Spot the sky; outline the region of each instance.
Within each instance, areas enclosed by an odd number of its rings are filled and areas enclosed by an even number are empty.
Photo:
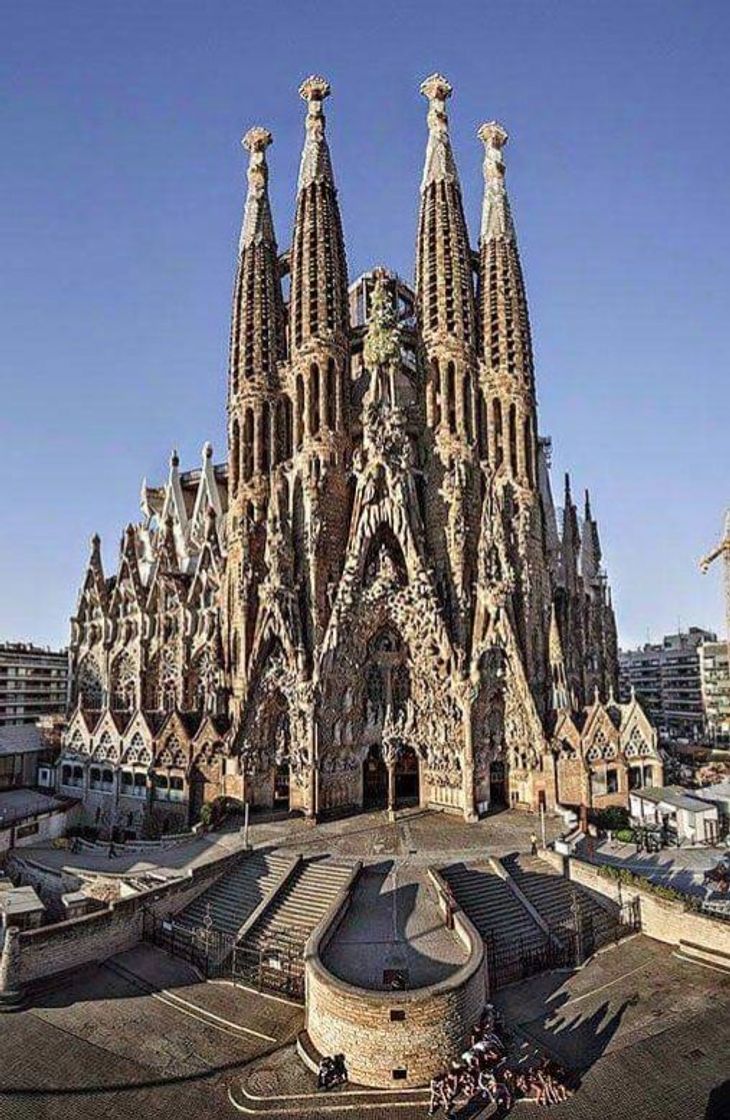
[[[329,78],[328,132],[341,203],[351,278],[380,262],[412,278],[419,184],[426,134],[421,79],[438,69],[452,81],[451,131],[473,243],[477,241],[482,179],[478,123],[495,117],[508,128],[508,181],[527,284],[535,346],[540,432],[553,438],[553,488],[560,501],[563,471],[570,470],[576,497],[589,487],[613,590],[621,642],[627,646],[691,625],[723,629],[721,571],[700,576],[697,561],[719,537],[728,493],[728,411],[730,251],[730,5],[724,0],[480,0],[314,3],[247,0],[23,0],[0,7],[0,456],[6,488],[0,519],[0,639],[65,643],[93,532],[101,533],[106,571],[115,571],[122,527],[138,518],[141,480],[164,481],[171,447],[178,447],[183,467],[197,467],[205,440],[225,459],[226,360],[232,281],[245,186],[245,160],[239,139],[251,124],[263,124],[275,134],[269,157],[272,204],[280,249],[289,245],[304,108],[296,93],[303,76],[318,72]]]

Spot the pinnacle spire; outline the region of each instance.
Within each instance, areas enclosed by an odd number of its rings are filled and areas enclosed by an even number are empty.
[[[592,583],[599,577],[602,554],[597,522],[592,515],[589,493],[586,489],[585,494],[584,520],[581,547],[581,573],[587,582]]]
[[[450,182],[458,185],[458,177],[449,136],[446,102],[452,93],[452,86],[442,75],[435,73],[421,83],[420,91],[429,103],[427,122],[429,132],[421,186],[422,194],[431,183],[442,181]]]
[[[284,311],[279,274],[278,253],[268,194],[268,170],[265,153],[272,140],[271,132],[260,126],[254,126],[246,132],[241,143],[250,155],[247,176],[248,185],[239,245],[239,257],[234,289],[230,357],[230,392],[232,399],[246,385],[259,381],[270,385],[276,373],[277,363],[285,356]]]
[[[511,240],[514,238],[514,229],[508,197],[505,185],[505,165],[503,155],[503,149],[508,140],[508,133],[500,123],[496,121],[482,123],[477,134],[484,146],[484,156],[483,171],[485,184],[480,234],[480,242],[493,237],[500,237]]]
[[[472,280],[472,258],[458,175],[449,136],[446,103],[453,90],[446,77],[434,73],[421,84],[420,91],[429,103],[427,119],[428,135],[422,180],[416,270],[416,303],[424,333],[432,331],[453,336],[470,346],[476,341],[476,318]]]
[[[304,80],[299,89],[300,96],[306,101],[305,138],[301,157],[292,248],[290,315],[292,351],[298,350],[308,338],[347,334],[348,329],[347,271],[344,241],[329,149],[325,136],[324,100],[330,93],[330,85],[324,77],[313,75]]]
[[[508,139],[508,131],[498,122],[493,120],[481,124],[477,134],[484,146],[484,189],[480,235],[480,267],[479,300],[484,356],[488,368],[503,371],[525,380],[531,388],[533,383],[533,359],[527,300],[511,210],[505,183],[505,165],[503,151]]]
[[[577,578],[577,569],[581,546],[581,540],[578,522],[577,511],[572,499],[569,473],[565,473],[565,494],[563,516],[563,527],[561,543],[561,555],[562,581],[564,587],[574,588]]]
[[[307,102],[307,115],[305,123],[306,136],[301,158],[298,183],[298,190],[302,190],[314,182],[327,181],[333,184],[333,177],[329,150],[325,135],[326,118],[323,109],[323,101],[330,95],[331,87],[326,79],[316,74],[304,79],[299,88],[300,97]]]
[[[243,147],[249,152],[249,163],[247,175],[248,189],[239,245],[240,254],[247,246],[266,241],[275,245],[275,239],[267,189],[268,171],[265,153],[267,148],[273,141],[272,133],[260,126],[254,126],[246,132],[241,142]]]

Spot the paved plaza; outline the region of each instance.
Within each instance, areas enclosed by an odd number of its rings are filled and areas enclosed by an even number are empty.
[[[132,1120],[149,1114],[159,1120],[191,1115],[200,1120],[259,1113],[275,1118],[302,1116],[344,1120],[354,1115],[411,1120],[426,1114],[424,1093],[362,1091],[354,1087],[322,1097],[294,1052],[294,1040],[303,1023],[303,1008],[219,981],[203,982],[189,965],[145,944],[102,964],[84,969],[43,993],[21,1014],[0,1017],[0,1118],[6,1120]],[[729,1115],[727,1054],[730,1050],[730,977],[675,958],[668,947],[638,936],[600,954],[579,971],[549,973],[503,990],[498,997],[509,1027],[520,1044],[550,1054],[579,1073],[580,1086],[574,1097],[549,1111],[568,1120],[725,1120]],[[446,969],[458,963],[458,949],[450,943],[431,944],[428,899],[414,902],[426,889],[425,867],[526,851],[536,818],[505,811],[471,827],[446,815],[413,810],[391,824],[378,812],[312,828],[300,820],[272,819],[254,822],[250,841],[312,856],[328,852],[341,858],[362,859],[368,870],[349,925],[342,927],[363,963],[363,983],[367,980],[368,952],[378,956],[383,949],[358,942],[357,905],[366,907],[386,940],[409,942]],[[114,872],[153,866],[185,868],[242,846],[237,827],[224,832],[151,853],[126,853],[110,862],[103,852],[70,852],[48,847],[33,849],[34,858],[61,866],[72,864]],[[541,1119],[549,1110],[525,1102],[515,1107],[514,1116]],[[546,821],[548,839],[558,831],[560,821]],[[491,1115],[470,1110],[461,1116]]]
[[[163,1120],[189,1116],[202,1120],[241,1115],[229,1101],[229,1092],[246,1110],[275,1118],[302,1115],[343,1120],[351,1116],[425,1118],[424,1094],[366,1094],[316,1096],[313,1079],[294,1056],[292,1041],[302,1022],[302,1008],[217,982],[202,983],[185,964],[145,945],[96,967],[89,968],[39,998],[36,1005],[16,1015],[0,1017],[0,1116],[5,1120],[130,1120],[147,1115]],[[549,1113],[570,1120],[720,1120],[729,1116],[727,1053],[730,1047],[730,978],[675,959],[665,947],[640,937],[600,955],[577,973],[553,973],[504,990],[498,997],[510,1027],[526,1044],[546,1050],[579,1071],[581,1085],[572,1100],[549,1111],[528,1103],[516,1105],[513,1115],[540,1120]],[[259,1088],[248,1101],[240,1086]]]
[[[459,816],[423,809],[400,811],[396,822],[388,822],[385,812],[375,811],[311,826],[300,816],[274,815],[253,816],[248,842],[256,847],[276,847],[305,855],[330,854],[346,859],[360,859],[369,863],[392,857],[421,864],[438,863],[441,859],[476,858],[486,853],[498,856],[517,851],[529,852],[531,832],[541,833],[539,821],[534,815],[513,811],[494,812],[476,824],[466,824]],[[202,835],[180,843],[140,850],[116,844],[114,859],[108,857],[108,846],[103,844],[75,851],[48,844],[23,848],[23,855],[44,866],[58,870],[65,867],[111,874],[137,875],[158,868],[186,871],[244,848],[244,834],[237,818],[220,831]],[[562,819],[548,815],[545,822],[546,841],[554,839],[562,829]]]

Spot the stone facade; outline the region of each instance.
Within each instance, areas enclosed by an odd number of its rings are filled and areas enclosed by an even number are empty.
[[[505,130],[493,121],[478,130],[484,149],[484,201],[478,251],[471,248],[446,113],[450,84],[437,74],[421,85],[428,104],[428,135],[418,223],[415,291],[381,267],[348,286],[344,238],[323,113],[329,83],[312,76],[299,89],[307,107],[291,249],[279,253],[268,196],[267,129],[247,132],[248,186],[234,287],[228,401],[228,463],[215,466],[207,444],[199,471],[181,472],[174,453],[166,486],[142,488],[143,522],[125,529],[116,576],[106,578],[96,537],[72,627],[73,704],[59,781],[82,793],[90,822],[135,833],[175,827],[196,817],[203,802],[225,794],[259,805],[303,810],[308,816],[410,799],[475,817],[493,804],[554,805],[558,754],[564,788],[591,797],[581,758],[555,748],[555,724],[568,717],[579,740],[587,703],[596,691],[607,703],[616,680],[616,629],[595,522],[587,498],[582,526],[567,483],[560,531],[549,483],[549,441],[539,435],[528,309],[515,231],[505,184]]]

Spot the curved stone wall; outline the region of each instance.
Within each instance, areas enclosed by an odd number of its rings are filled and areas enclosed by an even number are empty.
[[[305,953],[306,1001],[306,1025],[310,1040],[322,1056],[344,1053],[350,1081],[375,1088],[424,1085],[455,1056],[466,1048],[470,1029],[479,1017],[485,1002],[484,948],[481,938],[468,918],[458,909],[453,915],[454,929],[469,951],[467,962],[448,978],[434,985],[402,992],[375,991],[354,986],[337,978],[323,966],[321,952],[335,932],[349,904],[349,892],[344,894],[331,920],[312,935]]]

